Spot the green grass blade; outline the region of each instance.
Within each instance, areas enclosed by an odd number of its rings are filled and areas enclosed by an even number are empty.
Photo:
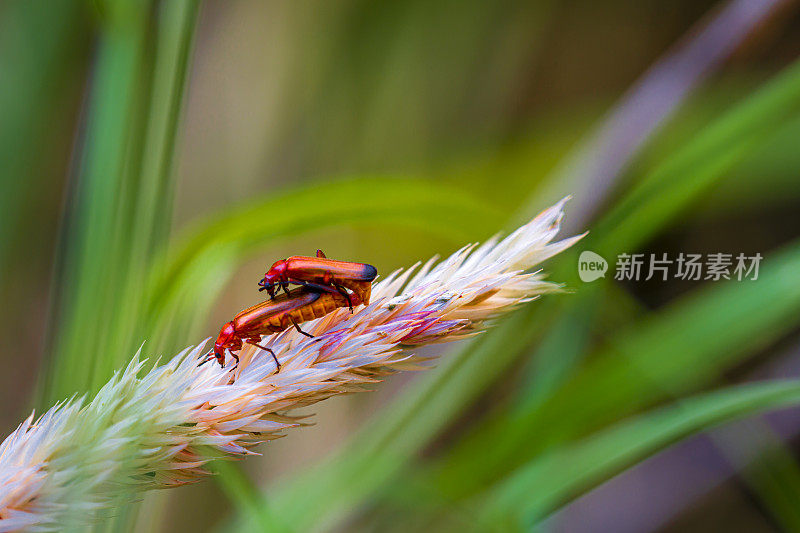
[[[46,405],[75,393],[90,390],[97,365],[111,356],[103,350],[108,338],[106,330],[98,327],[111,309],[115,309],[114,286],[123,279],[118,277],[125,269],[125,263],[119,255],[120,244],[129,222],[124,217],[128,203],[128,187],[126,183],[127,148],[136,123],[134,111],[139,98],[141,69],[144,62],[144,46],[146,31],[146,6],[121,2],[110,5],[101,32],[83,153],[63,261],[62,275],[57,279],[56,330],[50,344],[52,360],[44,379],[42,402]]]
[[[734,466],[753,493],[785,531],[800,531],[800,506],[798,500],[800,496],[800,469],[791,451],[765,420],[756,419],[742,422],[711,434],[713,441]]]
[[[666,224],[684,211],[696,199],[718,181],[739,162],[762,146],[776,129],[796,118],[800,108],[800,62],[796,62],[743,102],[704,130],[673,155],[669,157],[652,171],[593,228],[593,234],[597,236],[597,244],[592,243],[597,253],[611,255],[619,250],[633,251]]]
[[[666,407],[606,429],[577,443],[538,457],[490,490],[482,511],[484,520],[490,524],[495,517],[516,516],[528,523],[536,521],[581,490],[596,484],[651,454],[680,439],[718,424],[758,412],[800,404],[800,382],[786,381],[733,387],[686,400],[677,405]]]
[[[171,165],[197,10],[197,0],[182,0],[161,5],[153,22],[148,2],[119,1],[106,4],[96,68],[73,220],[66,243],[63,273],[59,280],[60,295],[53,343],[53,360],[47,372],[42,389],[47,404],[77,391],[96,390],[141,342],[143,302],[140,290],[155,249],[163,245],[171,216]],[[149,36],[155,35],[155,46],[148,46]]]
[[[58,145],[57,137],[72,127],[63,111],[79,93],[80,74],[88,51],[88,39],[82,38],[90,31],[85,6],[70,0],[58,0],[47,2],[17,1],[3,2],[0,29],[4,44],[0,48],[0,69],[8,82],[0,84],[0,162],[0,181],[3,185],[3,193],[0,197],[0,265],[4,270],[14,261],[12,247],[25,240],[25,250],[30,250],[30,239],[42,238],[37,234],[31,235],[31,224],[25,222],[26,206],[41,205],[42,188],[52,186],[48,180],[64,168],[53,168],[51,159],[59,153],[42,145]]]
[[[369,423],[352,442],[318,469],[281,486],[273,501],[292,520],[311,520],[315,519],[292,505],[301,495],[305,504],[311,502],[326,519],[334,520],[333,514],[366,497],[398,472],[411,455],[428,441],[502,372],[533,339],[544,321],[547,309],[538,314],[534,307],[506,320],[494,331],[465,349],[460,350],[444,363],[438,372],[404,394],[382,420]],[[736,160],[724,150],[726,142],[738,158],[756,145],[759,137],[754,134],[796,108],[800,100],[800,66],[795,65],[702,133],[697,148],[687,145],[686,150],[646,180],[642,190],[636,190],[625,204],[631,207],[614,211],[593,235],[601,250],[637,244],[658,231],[687,206],[710,184],[722,178],[725,172]],[[374,484],[363,480],[357,488],[345,486],[356,472],[362,473],[363,463],[348,458],[352,450],[376,450],[374,457],[367,452]],[[704,163],[700,186],[680,173],[690,171],[688,161]],[[652,223],[640,224],[643,211],[637,207],[646,203],[660,213]],[[556,279],[563,280],[562,274],[572,271],[574,263],[562,259],[563,270],[555,274]],[[474,485],[468,479],[465,487]],[[388,465],[378,469],[375,464]]]
[[[566,380],[588,351],[592,327],[601,301],[605,302],[603,286],[590,286],[572,301],[568,302],[559,319],[555,321],[542,340],[529,362],[525,377],[515,398],[516,409],[521,411],[530,410],[548,398]]]
[[[143,138],[135,172],[130,177],[137,186],[131,213],[132,226],[129,240],[125,244],[128,258],[127,275],[119,286],[119,305],[114,319],[110,324],[109,353],[119,354],[119,358],[110,358],[106,372],[100,372],[100,380],[107,373],[124,363],[125,354],[141,344],[145,302],[141,289],[151,265],[155,251],[164,248],[171,220],[172,208],[172,164],[183,97],[198,7],[198,0],[177,0],[161,5],[158,11],[155,52],[150,93],[144,111],[148,113],[143,129]]]
[[[758,282],[729,282],[710,287],[680,300],[619,335],[609,346],[588,363],[543,404],[534,404],[532,409],[516,411],[477,429],[435,468],[436,483],[442,492],[453,498],[464,497],[500,476],[510,472],[548,447],[577,437],[659,400],[679,395],[714,380],[720,372],[781,335],[792,327],[800,310],[800,289],[793,274],[800,266],[800,246],[796,245],[767,259]],[[498,430],[503,430],[502,442],[495,439]],[[482,461],[474,461],[475,454],[481,454]]]
[[[619,205],[657,205],[666,206],[671,217],[679,212],[703,190],[695,181],[683,178],[682,172],[689,172],[692,162],[703,160],[707,170],[702,176],[701,184],[706,187],[723,176],[730,163],[730,157],[723,148],[725,142],[734,142],[739,137],[746,139],[748,146],[753,146],[756,140],[751,138],[751,126],[756,131],[764,128],[763,116],[753,109],[764,111],[772,121],[778,120],[775,115],[780,107],[793,109],[800,94],[800,69],[795,65],[751,98],[700,134],[696,144],[707,149],[697,150],[694,142],[688,143],[686,149],[659,167],[642,182],[648,186],[636,190]],[[479,484],[483,475],[472,471],[472,458],[493,441],[498,427],[511,428],[504,431],[504,445],[508,446],[507,454],[491,445],[498,454],[510,457],[522,447],[530,452],[537,448],[524,445],[528,434],[527,418],[508,420],[504,417],[496,420],[476,432],[483,436],[471,442],[468,438],[449,461],[438,467],[440,481],[460,494]],[[598,225],[599,229],[593,232],[582,247],[595,250],[616,249],[623,243],[635,244],[652,235],[661,226],[638,224],[636,213],[646,213],[637,208],[630,212],[617,208]],[[619,388],[610,380],[594,381],[590,376],[574,389],[585,385],[591,387],[599,383],[609,387],[617,394],[624,394],[625,387]],[[475,466],[487,473],[498,466],[491,461],[483,461]],[[581,375],[589,376],[594,372],[603,377],[605,369],[592,366]],[[508,435],[508,431],[514,432],[515,428],[523,428],[520,435],[515,438]],[[661,353],[649,349],[644,342],[639,349],[647,353]],[[664,344],[658,339],[650,339],[657,346]],[[562,280],[567,271],[556,274]],[[602,391],[596,387],[591,389],[602,395]],[[666,223],[667,217],[660,219],[660,224]],[[571,268],[574,263],[561,262]],[[772,317],[777,323],[783,317]],[[652,369],[653,375],[658,376],[658,370]],[[759,330],[747,329],[755,335]],[[528,410],[528,416],[533,416],[534,411]],[[583,291],[592,289],[583,285]],[[604,420],[602,413],[597,420]],[[680,381],[679,374],[674,380]],[[564,394],[556,396],[563,399]],[[768,300],[761,300],[767,305]]]
[[[253,523],[257,525],[257,530],[266,532],[275,533],[291,532],[293,530],[283,523],[268,506],[264,505],[260,497],[260,491],[257,485],[239,468],[233,463],[225,461],[215,461],[208,464],[211,471],[218,475],[215,479],[241,515],[250,517]]]

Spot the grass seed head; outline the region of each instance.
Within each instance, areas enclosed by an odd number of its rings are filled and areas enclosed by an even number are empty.
[[[0,444],[0,532],[26,528],[57,529],[71,522],[84,523],[134,493],[156,488],[174,487],[195,481],[208,474],[204,465],[215,457],[238,458],[253,454],[253,445],[281,436],[285,430],[302,424],[291,412],[338,394],[363,390],[364,386],[398,370],[419,368],[420,359],[414,355],[413,347],[462,339],[485,330],[491,321],[539,295],[560,290],[560,285],[548,281],[533,267],[574,244],[581,236],[554,242],[563,214],[564,199],[503,239],[496,237],[479,246],[470,244],[439,263],[435,258],[422,265],[395,272],[373,286],[371,303],[352,314],[342,308],[303,327],[316,337],[311,340],[290,329],[262,341],[279,357],[282,368],[278,374],[270,354],[249,344],[240,352],[240,366],[233,372],[210,365],[197,369],[197,359],[205,354],[205,344],[184,350],[165,364],[144,372],[145,363],[137,353],[126,369],[115,374],[92,401],[72,400],[56,405],[36,421],[32,414]]]

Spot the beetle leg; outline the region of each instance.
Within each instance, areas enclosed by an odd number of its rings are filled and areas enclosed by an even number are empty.
[[[287,282],[282,282],[281,285],[282,289],[283,287],[284,292],[288,294],[289,292],[289,283]]]
[[[310,338],[314,338],[314,336],[302,330],[294,319],[294,318],[290,316],[290,319],[293,325],[298,332]]]
[[[291,283],[314,289],[321,291],[341,294],[348,302],[348,306],[352,314],[353,312],[352,300],[351,297],[342,286],[336,283],[332,283],[331,285],[319,284],[302,280],[292,279]],[[333,288],[330,288],[332,284]]]
[[[302,280],[292,279],[290,282],[298,285],[316,290],[316,291],[333,293],[338,292],[329,285],[319,284]]]
[[[280,364],[273,350],[272,350],[257,343],[252,341],[248,341],[250,344],[270,353],[274,360],[276,364],[277,370],[277,372],[280,372],[281,365]]]
[[[232,351],[230,351],[231,356],[235,359],[236,363],[234,366],[229,372],[233,372],[234,371],[238,368],[240,360],[237,354]]]
[[[341,285],[334,283],[333,284],[333,285],[342,296],[345,297],[348,302],[349,309],[352,315],[353,311],[353,307],[351,298],[349,294],[344,289]]]

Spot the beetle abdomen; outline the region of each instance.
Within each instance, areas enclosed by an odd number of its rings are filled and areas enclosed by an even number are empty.
[[[368,306],[370,300],[372,284],[371,281],[342,280],[339,283],[344,287],[348,289],[358,296],[359,300]]]

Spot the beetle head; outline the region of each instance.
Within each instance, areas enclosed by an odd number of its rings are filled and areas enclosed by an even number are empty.
[[[238,344],[235,330],[233,322],[229,322],[224,325],[219,334],[217,339],[214,344],[214,355],[221,366],[224,366],[225,354],[225,349],[235,349],[236,345]]]
[[[266,290],[271,297],[274,297],[275,293],[275,286],[281,283],[280,282],[285,280],[287,267],[285,260],[280,260],[273,264],[273,265],[265,275],[263,279],[259,283],[259,291]]]

